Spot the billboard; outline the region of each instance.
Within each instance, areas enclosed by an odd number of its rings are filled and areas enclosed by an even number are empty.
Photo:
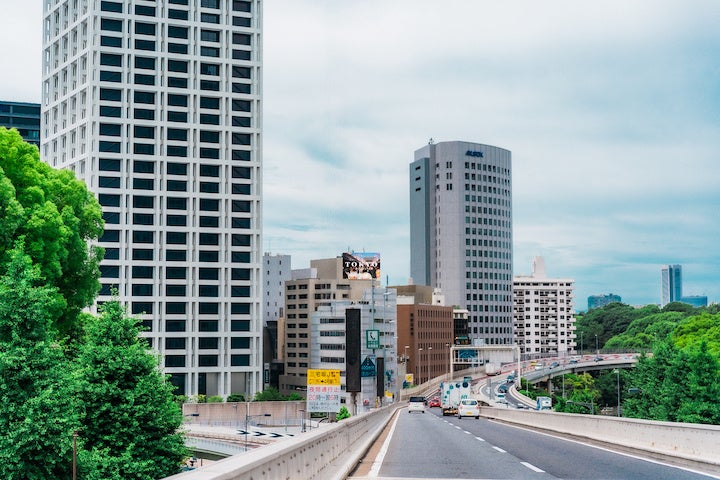
[[[343,253],[343,279],[360,280],[381,279],[380,260],[380,253],[355,252],[347,253]]]

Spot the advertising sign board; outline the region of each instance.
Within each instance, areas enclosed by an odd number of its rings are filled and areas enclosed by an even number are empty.
[[[381,279],[380,260],[380,253],[355,252],[343,254],[343,279],[357,280],[372,279]]]

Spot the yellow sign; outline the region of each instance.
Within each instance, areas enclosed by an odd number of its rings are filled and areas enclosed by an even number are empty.
[[[339,386],[341,385],[340,376],[340,370],[332,370],[310,369],[307,372],[307,385],[332,385]]]

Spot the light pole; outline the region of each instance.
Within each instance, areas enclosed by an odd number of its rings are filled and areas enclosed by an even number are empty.
[[[245,421],[245,451],[247,451],[248,447],[248,433],[249,423],[250,419],[257,417],[269,417],[272,415],[268,413],[263,414],[255,415],[250,415],[246,414]]]
[[[621,404],[620,383],[620,369],[614,369],[613,373],[617,373],[617,415],[618,417],[622,416],[621,413]]]
[[[431,366],[432,360],[431,355],[433,347],[429,345],[428,350],[428,364],[427,368],[428,374],[428,383],[430,380],[430,376]]]
[[[447,372],[446,381],[449,382],[450,380],[450,371],[452,359],[452,352],[450,348],[450,344],[446,343],[445,345],[448,351],[448,368]]]
[[[305,410],[301,409],[299,411],[301,414],[301,432],[303,432],[304,433],[306,431],[305,426]]]
[[[418,360],[417,371],[418,369],[417,375],[417,379],[418,383],[416,384],[420,384],[422,370],[421,365],[422,356],[423,348],[419,346],[418,351]]]
[[[596,352],[596,356],[599,356],[598,336],[599,335],[595,334]]]
[[[72,480],[76,480],[77,470],[77,442],[78,432],[74,430],[73,435],[73,451],[72,474]]]
[[[408,374],[407,367],[409,363],[409,358],[408,353],[409,345],[405,345],[407,346],[404,346],[404,350],[405,354],[404,358],[405,366],[405,373]],[[403,386],[407,385],[406,384],[405,379],[403,379]]]

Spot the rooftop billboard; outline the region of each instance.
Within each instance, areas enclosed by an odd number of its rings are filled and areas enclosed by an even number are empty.
[[[343,279],[359,280],[372,279],[381,279],[380,260],[380,253],[355,252],[343,254]]]

